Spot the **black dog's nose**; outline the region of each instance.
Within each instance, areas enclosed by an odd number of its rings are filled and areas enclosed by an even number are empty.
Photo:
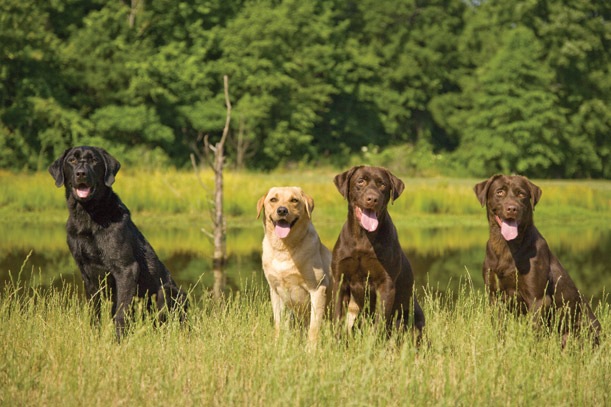
[[[84,178],[86,176],[86,172],[84,168],[78,168],[75,172],[77,178]]]
[[[284,216],[288,215],[288,209],[285,207],[279,207],[277,210],[277,214],[280,216]]]

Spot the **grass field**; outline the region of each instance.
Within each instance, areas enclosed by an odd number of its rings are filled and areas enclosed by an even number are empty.
[[[600,347],[594,349],[581,339],[573,339],[565,349],[561,349],[559,334],[534,331],[528,318],[517,318],[491,308],[480,290],[472,290],[466,282],[452,301],[440,295],[420,291],[419,296],[427,317],[426,336],[429,344],[416,349],[407,336],[386,337],[366,320],[349,339],[335,336],[331,323],[325,323],[318,349],[307,351],[304,332],[294,329],[287,330],[275,341],[268,294],[255,289],[234,293],[220,306],[205,297],[196,299],[189,316],[189,328],[181,328],[176,320],[157,328],[146,315],[132,323],[130,332],[120,344],[115,342],[112,322],[106,314],[98,327],[91,324],[90,311],[86,304],[70,290],[24,292],[14,287],[6,287],[0,301],[0,404],[4,406],[118,406],[148,405],[205,406],[531,406],[605,406],[611,404],[611,351],[608,336],[604,336]],[[608,332],[611,317],[609,306],[603,302],[594,309],[604,328]]]
[[[292,328],[275,340],[268,293],[257,284],[229,294],[222,306],[211,301],[200,286],[192,287],[188,329],[174,321],[157,328],[148,316],[139,314],[125,339],[118,345],[108,311],[97,326],[91,323],[91,313],[86,303],[71,285],[58,289],[42,289],[33,282],[18,281],[0,288],[0,406],[131,406],[135,405],[224,406],[611,406],[611,342],[605,333],[597,349],[576,338],[563,351],[558,334],[533,330],[530,321],[490,307],[481,287],[465,281],[458,292],[442,292],[429,288],[419,288],[418,297],[427,317],[426,334],[429,345],[416,350],[405,336],[388,339],[366,320],[350,339],[336,337],[332,323],[326,322],[318,349],[306,351],[304,332]],[[196,252],[203,245],[199,228],[209,222],[207,196],[192,173],[170,170],[151,173],[120,171],[114,189],[131,210],[135,221],[161,252],[180,246]],[[428,252],[438,249],[441,241],[457,250],[486,240],[485,211],[479,206],[471,187],[480,180],[410,179],[403,177],[407,189],[390,209],[406,248],[417,246]],[[256,200],[273,185],[299,185],[315,199],[314,223],[320,228],[322,240],[331,245],[346,214],[346,204],[331,182],[335,173],[327,170],[267,174],[227,173],[225,189],[229,252],[247,253],[259,247],[262,236],[256,216]],[[67,217],[63,189],[56,189],[49,174],[16,174],[0,171],[0,250],[9,251],[30,245],[34,233],[39,251],[65,250],[65,236],[55,230]],[[544,191],[534,216],[550,241],[569,233],[570,251],[583,246],[594,246],[611,220],[611,181],[542,181],[534,180]],[[607,298],[592,304],[605,332],[610,330],[611,312]],[[174,225],[179,232],[167,233],[160,225]],[[444,227],[442,234],[417,228]],[[480,227],[466,234],[457,227]],[[567,222],[580,228],[565,228]]]

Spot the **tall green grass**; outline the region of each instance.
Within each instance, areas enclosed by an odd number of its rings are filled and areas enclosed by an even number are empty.
[[[189,316],[188,328],[181,328],[176,320],[157,328],[146,315],[133,322],[125,339],[119,344],[115,342],[112,322],[106,312],[98,325],[92,324],[90,308],[69,289],[45,291],[37,289],[27,293],[15,286],[6,287],[0,297],[0,406],[111,406],[134,405],[219,406],[470,406],[604,406],[610,403],[611,357],[609,337],[605,335],[598,349],[575,339],[563,351],[558,334],[534,331],[528,318],[517,318],[489,306],[484,294],[464,283],[451,302],[447,296],[420,291],[419,296],[427,318],[425,346],[415,350],[408,335],[387,338],[369,321],[364,321],[350,338],[337,337],[330,322],[325,322],[318,348],[308,352],[304,330],[287,329],[275,340],[269,300],[266,292],[260,289],[246,289],[232,295],[220,306],[203,296],[195,298]],[[608,304],[603,303],[594,309],[606,332],[610,328],[611,314]]]
[[[225,211],[229,219],[235,222],[252,222],[256,216],[256,202],[272,186],[300,186],[314,198],[316,218],[342,220],[346,217],[346,203],[333,185],[334,172],[322,169],[317,170],[270,173],[224,172]],[[133,213],[163,214],[174,222],[172,215],[186,216],[185,222],[190,222],[199,217],[207,217],[210,197],[200,186],[193,172],[170,170],[150,172],[123,170],[118,174],[114,189]],[[406,185],[404,193],[389,209],[396,220],[417,218],[426,215],[479,215],[483,218],[485,213],[476,199],[472,189],[477,180],[467,179],[431,178],[427,179],[401,177]],[[567,217],[608,216],[611,212],[611,181],[535,181],[543,190],[543,196],[536,209],[536,215]],[[0,171],[0,214],[19,212],[34,215],[41,212],[52,213],[59,218],[65,209],[63,188],[57,189],[48,173],[18,174]],[[213,178],[211,172],[204,172],[202,176],[209,188],[213,188]]]

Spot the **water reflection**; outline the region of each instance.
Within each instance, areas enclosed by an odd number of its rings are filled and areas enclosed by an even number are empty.
[[[481,270],[488,230],[484,227],[462,227],[430,228],[404,227],[398,226],[400,240],[413,268],[418,287],[427,285],[440,290],[456,289],[461,279],[471,278],[475,287],[483,288]],[[45,287],[60,287],[65,284],[72,284],[82,291],[80,274],[70,254],[66,243],[64,226],[60,224],[30,225],[5,223],[0,235],[0,285],[4,285],[11,278],[16,279],[23,265],[20,280]],[[611,275],[608,271],[611,263],[611,228],[573,227],[552,228],[542,231],[552,249],[585,295],[596,300],[602,299],[605,288],[611,289]],[[177,282],[197,295],[212,286],[211,256],[212,247],[208,239],[196,228],[149,227],[141,229]],[[230,288],[236,290],[247,284],[255,284],[267,287],[261,269],[261,250],[262,230],[260,224],[256,223],[249,227],[229,230],[227,239],[228,255],[227,281]],[[317,227],[323,243],[332,249],[342,224]],[[24,261],[31,251],[30,257],[24,266]]]

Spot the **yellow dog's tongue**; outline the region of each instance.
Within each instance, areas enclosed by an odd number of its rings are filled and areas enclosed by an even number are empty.
[[[361,209],[361,214],[360,223],[363,228],[370,232],[372,232],[376,230],[378,226],[378,220],[375,211],[368,209]]]
[[[276,224],[275,228],[275,232],[277,236],[277,237],[282,239],[287,237],[290,231],[291,227],[289,223],[285,221],[281,221]]]
[[[505,240],[509,241],[515,239],[518,235],[518,226],[516,220],[501,220],[497,215],[497,221],[501,228],[501,233]]]

